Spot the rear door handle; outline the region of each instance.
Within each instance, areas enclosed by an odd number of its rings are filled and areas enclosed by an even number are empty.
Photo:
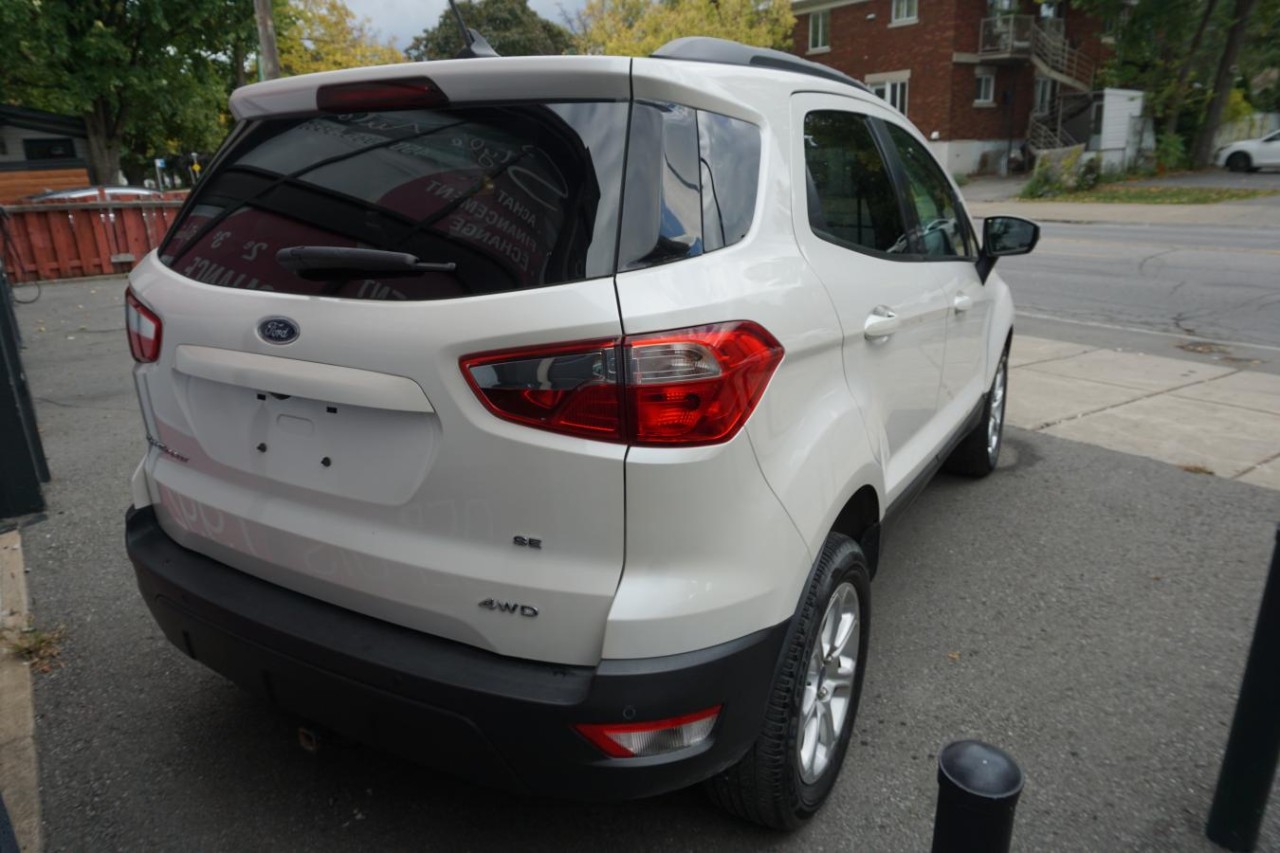
[[[958,313],[962,313],[970,310],[973,306],[973,301],[971,297],[964,293],[960,293],[955,296],[953,303],[954,310]]]
[[[902,323],[898,315],[886,306],[881,305],[874,308],[867,318],[864,325],[864,336],[871,340],[887,338],[896,332]]]

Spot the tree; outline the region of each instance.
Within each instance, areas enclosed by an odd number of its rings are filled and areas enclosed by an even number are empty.
[[[714,36],[757,46],[787,49],[791,47],[795,20],[788,0],[766,0],[762,3],[755,0],[589,0],[579,16],[576,40],[581,52],[617,55],[647,55],[670,40],[684,36]]]
[[[1213,146],[1224,110],[1230,100],[1237,76],[1236,61],[1243,43],[1250,16],[1256,4],[1256,0],[1235,0],[1232,21],[1225,45],[1219,60],[1212,97],[1208,107],[1206,120],[1200,128],[1193,157],[1193,165],[1199,169],[1208,165],[1213,155]]]
[[[555,55],[564,53],[572,45],[571,35],[565,28],[542,18],[529,8],[527,0],[461,0],[458,6],[466,25],[480,33],[499,54],[504,56]],[[414,38],[405,52],[410,59],[419,61],[450,58],[458,53],[463,45],[456,19],[447,7],[441,14],[435,27],[427,29]]]
[[[279,10],[277,19],[278,49],[281,72],[286,76],[338,69],[404,62],[405,56],[390,44],[379,41],[366,18],[357,18],[342,0],[290,0]]]
[[[0,54],[6,58],[0,76],[6,101],[85,118],[90,168],[97,181],[109,184],[117,182],[126,138],[144,147],[180,140],[185,150],[201,150],[221,135],[219,104],[225,100],[224,79],[216,59],[224,49],[223,34],[253,14],[249,0],[78,0],[74,3],[33,0],[7,0],[0,4]]]

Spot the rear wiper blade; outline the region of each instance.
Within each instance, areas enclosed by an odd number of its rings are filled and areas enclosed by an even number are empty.
[[[276,253],[276,260],[283,267],[308,280],[324,280],[347,279],[362,274],[382,278],[415,276],[427,272],[454,272],[457,265],[452,262],[424,262],[414,254],[383,250],[328,246],[294,246],[281,249]]]

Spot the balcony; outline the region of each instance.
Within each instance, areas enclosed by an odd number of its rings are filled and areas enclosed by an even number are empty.
[[[1030,60],[1040,73],[1070,87],[1086,91],[1091,87],[1094,70],[1092,60],[1068,44],[1062,19],[1045,18],[1029,15],[1008,15],[984,19],[981,24],[979,55],[981,61],[995,63]]]
[[[981,23],[981,32],[979,54],[985,59],[1008,58],[1030,58],[1037,17],[1029,15],[1008,15],[983,19]]]

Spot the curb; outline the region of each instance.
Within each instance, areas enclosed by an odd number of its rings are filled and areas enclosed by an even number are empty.
[[[11,828],[23,853],[38,853],[42,848],[38,772],[34,732],[34,708],[30,668],[6,647],[0,647],[0,850],[9,853],[3,830],[11,818]],[[6,634],[27,627],[28,601],[20,531],[15,529],[0,533],[0,629]],[[9,810],[7,816],[3,812],[6,803]]]

